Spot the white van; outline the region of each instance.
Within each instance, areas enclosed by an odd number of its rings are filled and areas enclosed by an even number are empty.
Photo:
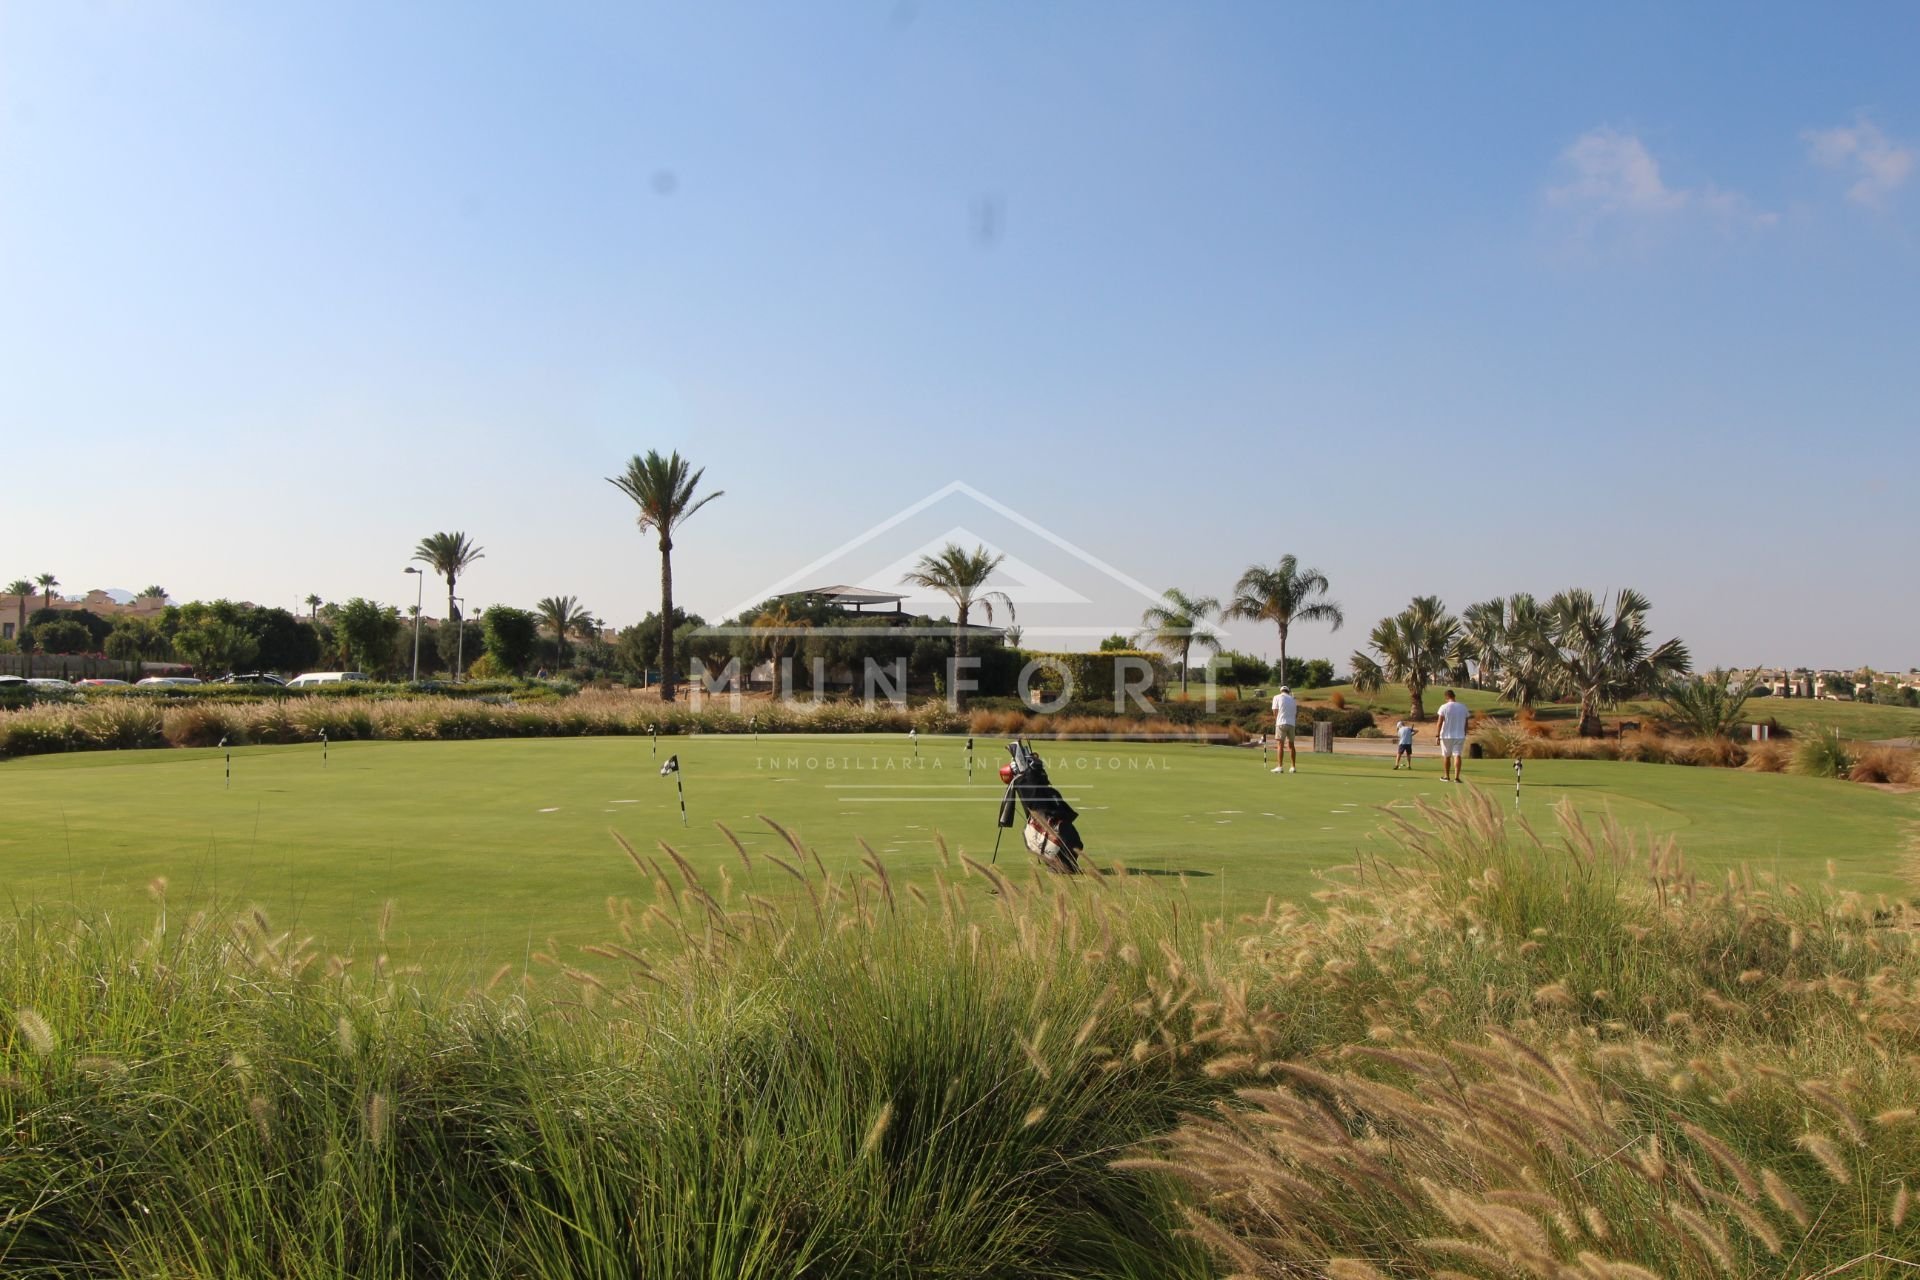
[[[372,678],[361,672],[312,672],[300,675],[287,682],[287,688],[300,688],[351,682],[367,682]]]

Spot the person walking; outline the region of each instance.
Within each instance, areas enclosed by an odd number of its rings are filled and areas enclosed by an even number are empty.
[[[1448,689],[1444,701],[1437,714],[1437,732],[1443,759],[1443,781],[1462,783],[1461,773],[1470,711],[1464,704],[1457,701],[1453,690]]]
[[[1276,716],[1276,765],[1271,771],[1277,774],[1284,772],[1297,772],[1297,759],[1296,732],[1298,705],[1297,700],[1291,695],[1289,686],[1282,685],[1279,692],[1272,700],[1272,707]],[[1292,767],[1283,769],[1283,755],[1291,757]]]
[[[1413,726],[1404,721],[1399,721],[1396,727],[1397,749],[1395,771],[1404,765],[1410,771],[1412,767],[1412,750],[1415,733]]]

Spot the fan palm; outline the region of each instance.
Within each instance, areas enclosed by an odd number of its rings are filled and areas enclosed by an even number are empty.
[[[1170,588],[1164,594],[1162,603],[1150,607],[1142,613],[1142,621],[1147,641],[1152,646],[1179,655],[1181,666],[1181,684],[1183,696],[1187,689],[1190,648],[1195,645],[1218,650],[1218,638],[1206,624],[1209,618],[1218,614],[1221,602],[1211,597],[1189,597],[1178,589]]]
[[[16,579],[6,587],[6,593],[17,597],[18,616],[15,632],[16,638],[24,638],[26,626],[27,602],[34,591],[34,584],[26,579]]]
[[[1670,714],[1702,738],[1730,738],[1741,722],[1745,706],[1752,692],[1752,684],[1744,682],[1736,685],[1731,672],[1717,668],[1705,676],[1670,680],[1661,694]]]
[[[1549,634],[1563,679],[1580,696],[1580,735],[1600,736],[1599,709],[1632,697],[1657,693],[1672,678],[1690,670],[1690,653],[1677,638],[1653,646],[1646,622],[1650,601],[1629,587],[1618,591],[1611,602],[1578,588],[1557,593],[1545,608]]]
[[[1316,569],[1301,569],[1294,555],[1287,554],[1272,568],[1255,565],[1246,570],[1235,585],[1233,599],[1222,616],[1275,623],[1280,641],[1280,671],[1282,682],[1286,682],[1288,636],[1295,622],[1329,622],[1336,631],[1344,624],[1344,615],[1338,603],[1324,598],[1330,586],[1325,575]]]
[[[661,620],[662,702],[674,701],[675,677],[672,625],[673,611],[671,557],[674,530],[702,507],[724,493],[720,491],[694,498],[705,469],[695,469],[675,451],[664,457],[654,450],[632,457],[624,474],[607,478],[637,505],[636,523],[641,534],[657,533],[661,559]]]
[[[580,606],[577,598],[570,596],[547,597],[537,602],[536,611],[544,623],[554,632],[560,661],[565,662],[570,655],[569,636],[592,622],[590,612]]]
[[[51,600],[54,588],[60,585],[56,576],[50,572],[38,575],[35,581],[43,593],[43,607],[51,607]]]
[[[983,545],[968,553],[956,543],[949,543],[936,555],[924,555],[914,569],[903,576],[903,582],[945,595],[953,602],[956,612],[954,681],[950,682],[957,706],[959,662],[966,657],[967,643],[966,631],[972,608],[978,604],[991,622],[995,600],[1003,604],[1010,620],[1016,615],[1013,602],[1004,592],[983,590],[983,586],[1006,557],[989,554]]]
[[[304,601],[310,608],[310,619],[317,618],[318,609],[323,602],[322,597],[315,593],[311,593],[305,597]]]
[[[1472,604],[1462,611],[1458,654],[1462,664],[1471,663],[1475,669],[1474,680],[1482,689],[1495,687],[1504,664],[1506,645],[1506,600],[1497,597],[1490,600]]]
[[[430,565],[434,571],[446,579],[448,591],[448,620],[456,623],[460,620],[455,595],[457,579],[471,564],[484,556],[483,549],[469,540],[463,532],[440,532],[421,539],[412,559]],[[314,597],[309,597],[309,605],[314,604]]]
[[[1356,688],[1365,693],[1375,693],[1387,683],[1402,683],[1408,688],[1410,719],[1424,721],[1424,694],[1426,687],[1448,670],[1460,638],[1460,621],[1447,612],[1437,596],[1416,597],[1401,613],[1380,620],[1368,636],[1373,655],[1355,651],[1351,660]]]
[[[151,599],[161,604],[165,603],[169,594],[165,586],[151,585],[143,589],[139,597],[143,599]]]
[[[1559,696],[1564,684],[1557,651],[1552,643],[1545,611],[1530,593],[1516,593],[1507,602],[1501,629],[1502,648],[1496,671],[1497,687],[1501,697],[1524,709]]]

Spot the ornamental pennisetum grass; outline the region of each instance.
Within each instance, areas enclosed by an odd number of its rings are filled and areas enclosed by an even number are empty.
[[[936,842],[934,874],[910,884],[874,849],[845,872],[777,821],[728,834],[733,860],[698,868],[671,846],[609,850],[627,885],[606,898],[606,940],[571,953],[539,941],[459,990],[315,939],[253,907],[179,918],[158,879],[150,927],[28,914],[0,924],[0,1248],[6,1274],[309,1276],[837,1275],[1490,1277],[1891,1275],[1920,1249],[1911,1191],[1920,1148],[1920,967],[1908,908],[1740,873],[1704,883],[1671,846],[1570,816],[1539,831],[1476,798],[1393,816],[1384,851],[1330,875],[1320,901],[1230,922],[1201,914],[1179,886],[1114,867],[1071,881],[990,865]],[[406,904],[381,905],[376,937]]]
[[[1920,968],[1911,907],[1775,885],[1743,873],[1712,885],[1692,878],[1670,845],[1636,849],[1624,832],[1562,817],[1560,837],[1548,841],[1483,804],[1464,803],[1404,822],[1398,856],[1354,868],[1319,916],[1277,909],[1245,943],[1279,984],[1256,1008],[1339,1011],[1286,1053],[1267,1057],[1253,1044],[1223,1046],[1239,1093],[1121,1163],[1182,1181],[1192,1229],[1236,1275],[1721,1276],[1884,1274],[1920,1249],[1907,1188],[1920,1155]]]

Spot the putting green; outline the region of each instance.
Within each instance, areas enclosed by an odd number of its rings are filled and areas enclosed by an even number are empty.
[[[785,847],[755,816],[764,813],[795,829],[831,867],[856,864],[863,836],[901,879],[930,879],[936,833],[983,860],[993,847],[1001,744],[983,739],[971,781],[962,739],[784,735],[663,739],[605,738],[334,744],[324,767],[317,746],[235,749],[229,787],[221,750],[91,753],[23,759],[0,765],[0,854],[12,907],[71,904],[145,914],[149,881],[166,876],[174,909],[216,901],[231,909],[258,903],[278,925],[317,935],[333,951],[383,949],[438,969],[493,966],[556,939],[564,949],[608,936],[608,896],[647,893],[608,832],[619,832],[645,852],[668,840],[701,869],[725,867],[737,884],[748,876],[714,824],[725,821],[753,851]],[[1056,782],[1078,808],[1091,854],[1147,874],[1185,873],[1195,904],[1206,910],[1254,911],[1269,894],[1300,898],[1315,889],[1314,874],[1380,839],[1381,809],[1449,795],[1432,760],[1396,774],[1385,757],[1303,755],[1301,773],[1275,777],[1252,750],[1190,744],[1038,743]],[[1810,882],[1834,861],[1845,887],[1904,894],[1900,856],[1920,815],[1920,799],[1839,782],[1733,771],[1587,761],[1529,762],[1520,811],[1544,826],[1563,797],[1585,813],[1609,812],[1631,829],[1673,834],[1704,869],[1746,862]],[[1471,761],[1468,777],[1510,807],[1515,803],[1509,765]],[[674,780],[658,772],[669,753],[681,759],[691,825],[681,828]],[[760,892],[788,890],[785,874],[763,861],[752,875]],[[398,909],[389,939],[377,945],[374,923],[388,900]],[[1014,831],[1001,844],[1001,866],[1029,861]]]

